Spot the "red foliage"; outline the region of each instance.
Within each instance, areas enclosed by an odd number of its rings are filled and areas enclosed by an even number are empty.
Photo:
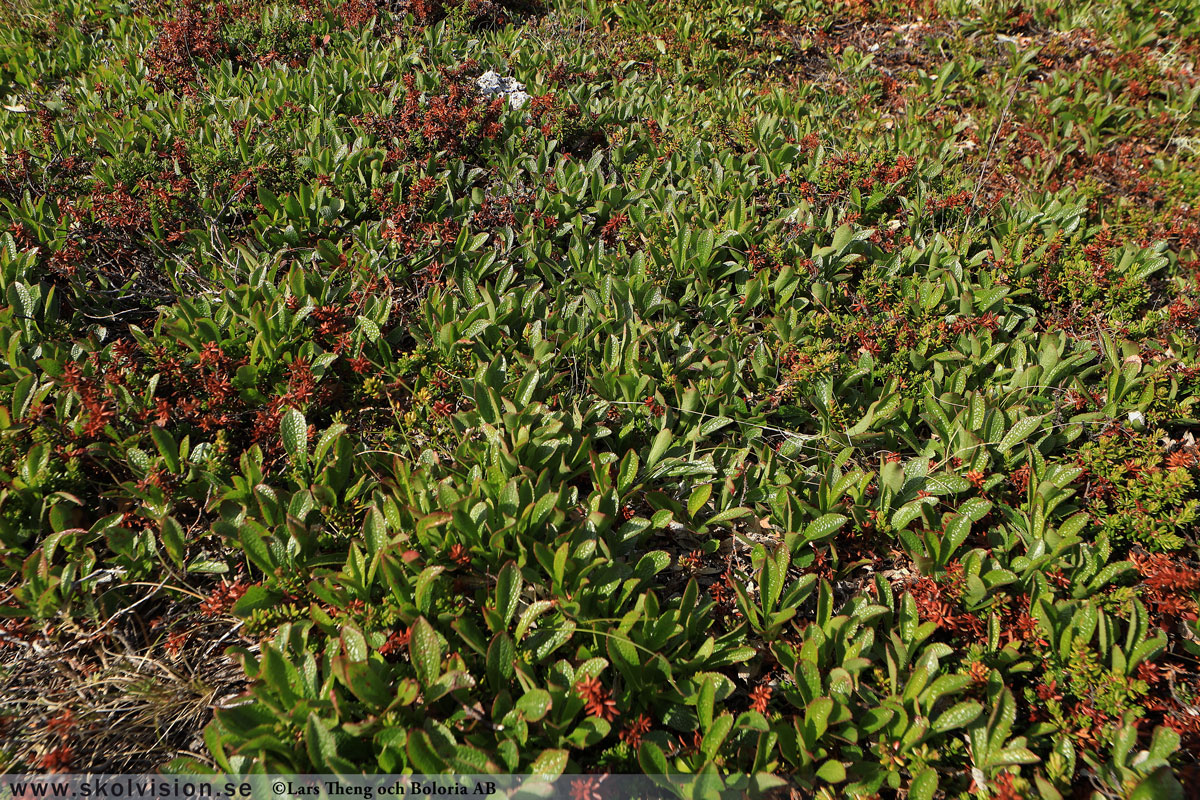
[[[389,656],[397,654],[407,647],[410,639],[410,629],[404,627],[404,629],[391,631],[385,641],[379,648],[379,653],[385,656]]]
[[[62,772],[69,770],[74,758],[73,748],[67,744],[60,744],[40,757],[37,763],[41,769],[51,773]]]
[[[200,606],[200,612],[206,617],[217,617],[228,613],[236,602],[245,594],[249,587],[242,579],[232,582],[222,580],[220,585],[213,590]]]
[[[957,601],[961,593],[961,576],[957,579],[952,575],[945,588],[930,577],[920,577],[910,585],[908,591],[913,598],[917,607],[918,613],[923,620],[932,622],[954,636],[967,639],[977,639],[985,634],[984,621],[972,614],[959,612]]]
[[[639,745],[643,736],[651,730],[652,723],[649,717],[644,713],[639,715],[620,733],[619,738],[631,748],[636,749]]]
[[[185,0],[171,17],[161,22],[159,37],[145,54],[150,79],[160,91],[170,86],[178,88],[187,95],[195,96],[196,64],[228,54],[228,48],[220,34],[221,28],[230,16],[228,7],[222,2],[212,7],[197,0]]]
[[[1163,553],[1147,554],[1135,552],[1130,554],[1129,559],[1143,579],[1145,590],[1144,598],[1154,613],[1155,621],[1163,627],[1173,626],[1178,619],[1196,620],[1199,611],[1195,594],[1200,588],[1200,571],[1176,561],[1177,557]]]
[[[585,700],[585,709],[590,716],[597,716],[609,721],[616,718],[618,712],[610,690],[604,687],[597,678],[593,677],[582,680],[576,684],[575,688],[580,697]]]
[[[422,100],[422,93],[417,90],[414,75],[404,75],[405,96],[397,101],[398,110],[389,115],[368,114],[353,118],[352,123],[394,145],[388,154],[389,161],[402,163],[433,152],[444,151],[451,157],[468,155],[483,142],[495,138],[500,132],[499,118],[505,102],[502,98],[487,100],[481,99],[466,75],[478,67],[472,60],[454,70],[442,70],[442,75],[448,84],[446,94]]]
[[[760,713],[765,714],[772,694],[771,686],[761,685],[754,688],[750,693],[750,708]]]
[[[624,228],[628,221],[628,216],[623,213],[617,213],[610,218],[605,224],[602,229],[600,235],[601,240],[607,245],[611,247],[616,245],[620,231]]]
[[[604,796],[601,792],[602,784],[608,775],[591,775],[584,777],[576,777],[571,779],[570,788],[570,794],[571,800],[601,800]]]

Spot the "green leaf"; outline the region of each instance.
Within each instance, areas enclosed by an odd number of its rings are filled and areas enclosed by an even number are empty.
[[[276,605],[279,601],[278,595],[265,589],[260,585],[251,585],[238,601],[234,605],[231,611],[236,615],[247,615],[256,610],[270,608]]]
[[[297,408],[289,408],[282,416],[280,422],[280,433],[286,451],[293,466],[303,469],[307,462],[307,450],[308,434],[306,418]]]
[[[925,505],[931,504],[925,501],[932,501],[936,502],[934,497],[924,498],[907,503],[896,510],[891,519],[891,525],[894,530],[902,530],[911,522],[919,517]]]
[[[360,630],[352,625],[347,625],[342,628],[340,635],[341,649],[343,654],[352,661],[359,662],[364,661],[368,658],[369,652],[365,638]]]
[[[1106,565],[1088,584],[1089,591],[1094,592],[1111,582],[1121,575],[1127,572],[1133,571],[1135,568],[1131,562],[1125,561],[1119,561]]]
[[[932,730],[939,733],[962,727],[974,721],[983,712],[983,707],[979,702],[967,701],[955,705],[939,715],[932,725]]]
[[[1174,729],[1163,726],[1158,726],[1154,730],[1148,752],[1152,758],[1165,759],[1173,755],[1179,748],[1181,741],[1181,736]]]
[[[651,447],[646,460],[646,467],[651,468],[659,461],[669,448],[673,440],[673,434],[670,429],[664,428],[659,431],[654,440]]]
[[[721,511],[702,524],[706,528],[712,525],[723,523],[749,515],[753,511],[746,507],[736,507]]]
[[[835,231],[831,246],[835,253],[839,253],[854,240],[853,227],[849,224],[843,224]]]
[[[9,286],[8,298],[11,304],[14,308],[18,316],[25,319],[31,318],[34,311],[32,297],[27,287],[22,282],[15,282]]]
[[[238,531],[238,539],[250,560],[266,574],[273,575],[278,565],[264,538],[267,533],[265,529],[260,525],[251,519],[247,518],[242,523]]]
[[[832,784],[840,783],[846,780],[847,775],[845,767],[841,762],[834,760],[828,760],[821,765],[816,771],[816,776],[824,782]]]
[[[1154,770],[1151,774],[1141,779],[1127,797],[1131,800],[1183,800],[1186,794],[1182,786],[1174,775],[1170,766],[1164,765]]]
[[[978,498],[972,498],[967,501],[958,509],[958,513],[975,523],[988,514],[992,508],[992,503]]]
[[[499,396],[495,390],[481,382],[476,382],[474,390],[474,398],[478,412],[485,423],[495,426],[499,425],[502,417],[502,407]]]
[[[810,737],[813,742],[818,742],[827,729],[829,718],[835,706],[834,701],[829,697],[818,697],[806,706],[804,718],[806,733],[806,737]]]
[[[582,749],[598,743],[611,732],[611,723],[599,717],[587,717],[568,735],[567,739],[574,747]]]
[[[717,687],[715,678],[707,676],[701,686],[697,696],[697,711],[700,722],[701,730],[707,730],[712,724],[714,705]]]
[[[444,761],[437,753],[427,733],[421,730],[413,730],[409,732],[406,747],[406,751],[414,769],[423,774],[437,774],[446,770],[446,765]]]
[[[314,462],[320,462],[325,456],[336,439],[346,432],[346,425],[342,422],[338,422],[325,429],[317,441],[317,446],[313,448],[312,456]]]
[[[359,327],[363,332],[368,341],[374,343],[379,341],[381,337],[381,332],[377,324],[372,320],[365,316],[359,316],[356,321]]]
[[[329,760],[337,756],[336,741],[331,731],[324,725],[315,712],[310,711],[305,728],[305,741],[309,757],[319,768],[328,769]]]
[[[183,567],[185,549],[183,528],[173,516],[167,516],[162,519],[161,526],[161,536],[164,548],[171,559],[177,566]]]
[[[180,468],[179,451],[178,445],[170,434],[162,428],[157,426],[151,426],[150,431],[152,437],[170,472],[178,473]]]
[[[383,666],[377,663],[366,661],[355,661],[348,658],[343,654],[331,660],[334,674],[354,695],[374,712],[380,711],[390,703],[394,696],[391,686],[385,676]]]
[[[569,755],[568,751],[560,749],[549,749],[542,752],[534,762],[528,768],[529,774],[544,777],[556,777],[561,775],[568,762]]]
[[[693,519],[708,501],[712,493],[712,484],[702,484],[694,489],[691,494],[688,501],[687,508],[688,516]]]
[[[523,378],[518,386],[515,398],[518,409],[528,406],[538,386],[540,378],[540,374],[538,370],[534,369],[529,371]]]
[[[829,513],[810,523],[805,529],[803,536],[805,540],[809,542],[822,540],[831,536],[847,522],[848,518],[843,514]]]
[[[636,478],[639,467],[639,459],[637,453],[633,451],[629,451],[621,462],[618,474],[617,485],[617,490],[622,493],[627,492],[633,484]]]
[[[941,562],[946,562],[970,534],[971,520],[959,512],[946,524],[944,536],[944,543],[941,549]]]
[[[504,631],[495,635],[487,650],[486,659],[486,669],[488,680],[494,690],[500,691],[512,677],[514,670],[515,648],[512,638]]]
[[[272,215],[277,214],[281,207],[280,203],[276,195],[266,186],[265,182],[257,181],[257,192],[259,201],[267,212]]]
[[[524,717],[527,722],[538,722],[544,718],[552,706],[552,699],[550,693],[543,689],[533,689],[522,696],[515,704],[515,709]]]
[[[710,228],[706,228],[697,235],[695,254],[700,266],[704,267],[708,266],[711,260],[715,242],[715,236],[713,232]]]
[[[530,604],[521,615],[518,621],[514,637],[517,642],[521,641],[525,634],[537,619],[555,606],[555,602],[550,600],[540,600]]]
[[[699,437],[706,437],[726,426],[733,423],[732,419],[726,416],[719,416],[706,420],[699,428]]]
[[[416,579],[414,591],[414,602],[421,614],[425,614],[430,611],[432,602],[432,592],[438,577],[446,568],[439,565],[425,568]]]
[[[909,800],[932,800],[938,787],[938,775],[932,767],[926,766],[914,777],[910,785],[908,795]]]
[[[1041,425],[1043,417],[1039,416],[1019,418],[999,442],[998,448],[1002,453],[1006,453],[1027,438]]]
[[[623,674],[630,683],[636,686],[641,686],[641,665],[636,647],[627,637],[614,633],[607,638],[607,649],[609,657],[614,666]]]
[[[727,737],[733,726],[734,718],[728,711],[715,718],[703,737],[699,749],[710,759],[714,757]]]
[[[510,561],[503,567],[498,575],[496,593],[496,608],[502,619],[505,630],[514,617],[523,583],[520,571],[514,562]]]
[[[1038,763],[1041,759],[1026,747],[1014,746],[1009,746],[1003,750],[992,759],[991,763],[995,766],[1008,765],[1029,764]]]
[[[423,687],[430,687],[439,676],[441,668],[441,643],[437,633],[423,615],[417,619],[411,627],[409,647],[412,664]]]

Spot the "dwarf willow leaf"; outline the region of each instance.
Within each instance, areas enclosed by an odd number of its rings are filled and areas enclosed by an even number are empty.
[[[639,466],[639,460],[636,452],[630,450],[622,460],[618,471],[617,486],[618,491],[623,492],[628,491],[633,484],[638,472]]]
[[[698,427],[698,437],[706,437],[727,426],[732,424],[733,420],[729,417],[725,416],[719,416],[708,419]]]
[[[381,337],[381,331],[375,321],[365,316],[358,316],[357,323],[359,327],[370,342],[378,342]]]
[[[425,568],[416,579],[414,590],[414,603],[422,614],[428,613],[431,609],[432,594],[438,578],[445,569],[442,565],[436,565]]]
[[[555,602],[548,600],[539,600],[530,604],[521,615],[518,621],[514,635],[515,641],[520,642],[523,638],[528,630],[533,626],[537,619],[555,606]]]
[[[687,508],[688,516],[694,518],[699,511],[708,501],[712,494],[712,484],[702,484],[694,489],[688,499]]]
[[[508,626],[516,612],[518,600],[523,585],[523,581],[519,569],[514,562],[508,562],[500,572],[497,579],[496,594],[496,609],[500,614],[504,627]]]
[[[185,546],[184,531],[179,522],[172,516],[167,516],[162,519],[160,530],[162,541],[167,554],[177,566],[183,567],[184,562]]]
[[[282,416],[280,420],[280,432],[284,447],[293,465],[301,469],[306,465],[308,436],[307,423],[304,415],[297,408],[289,408]]]
[[[933,800],[939,784],[937,773],[932,767],[926,766],[917,773],[909,785],[908,796],[911,800]]]
[[[552,699],[550,693],[543,689],[534,689],[524,694],[516,703],[515,708],[528,722],[537,722],[544,718],[552,706]]]
[[[965,701],[955,705],[938,715],[932,724],[932,730],[939,732],[944,732],[962,727],[972,722],[982,714],[983,707],[980,703],[973,701]]]
[[[841,514],[829,513],[810,523],[804,530],[803,538],[809,542],[821,540],[830,537],[848,521],[848,517]]]
[[[1024,417],[1016,421],[1013,425],[1004,435],[998,445],[999,451],[1006,453],[1029,437],[1041,425],[1043,417],[1038,416],[1033,417]]]
[[[410,656],[419,681],[426,689],[433,684],[439,676],[441,668],[441,644],[438,634],[424,617],[419,617],[411,627],[409,643]]]
[[[673,435],[670,429],[664,428],[657,433],[646,459],[646,467],[649,468],[655,466],[665,453],[670,446],[673,440]]]
[[[715,679],[710,676],[705,678],[701,685],[696,702],[700,723],[702,730],[707,730],[712,723],[717,686]]]
[[[173,436],[161,427],[153,426],[150,430],[151,435],[168,469],[173,473],[178,473],[180,466],[179,446]]]

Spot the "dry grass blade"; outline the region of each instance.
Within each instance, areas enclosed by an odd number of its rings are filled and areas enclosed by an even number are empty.
[[[53,634],[6,640],[0,647],[0,769],[7,771],[90,771],[114,773],[155,771],[174,758],[185,755],[202,758],[202,731],[215,708],[240,693],[245,679],[240,667],[212,646],[230,632],[226,620],[206,620],[195,614],[149,641],[133,624],[109,632],[83,631],[66,624]]]

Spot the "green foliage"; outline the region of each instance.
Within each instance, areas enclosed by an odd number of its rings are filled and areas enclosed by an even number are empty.
[[[182,759],[171,768],[291,772],[643,772],[691,781],[687,796],[766,792],[784,784],[816,797],[1062,797],[1087,784],[1101,797],[1174,797],[1200,749],[1196,409],[1200,380],[1196,152],[1200,113],[1190,59],[1200,22],[1190,5],[1085,4],[740,2],[386,3],[372,0],[136,3],[24,0],[0,39],[0,577],[4,642],[53,630],[110,646],[107,622],[122,619],[123,646],[163,653],[147,617],[165,596],[199,645],[240,659],[246,702],[223,704],[202,733],[210,763]],[[525,84],[526,103],[481,95],[475,82],[489,69]],[[63,767],[63,755],[1,750],[0,766],[22,772]]]
[[[1096,484],[1096,501],[1093,513],[1102,530],[1115,541],[1134,543],[1154,551],[1174,551],[1184,546],[1187,532],[1193,529],[1200,509],[1200,500],[1196,496],[1194,470],[1185,465],[1169,466],[1161,448],[1154,445],[1167,434],[1158,430],[1154,436],[1149,434],[1129,439],[1112,436],[1101,437],[1098,442],[1086,444],[1079,452],[1079,461]]]

